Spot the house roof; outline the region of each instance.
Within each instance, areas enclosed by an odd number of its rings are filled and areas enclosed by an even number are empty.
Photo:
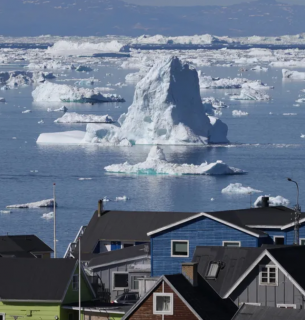
[[[224,268],[221,269],[216,280],[205,279],[222,298],[239,278],[251,265],[260,255],[265,249],[264,247],[255,248],[241,247],[223,247],[197,246],[193,258],[192,262],[198,262],[198,273],[203,277],[205,277],[207,272],[208,267],[211,261],[219,261],[224,263]]]
[[[291,215],[294,211],[292,209],[282,206],[275,207],[271,207],[253,208],[237,210],[222,211],[216,212],[210,212],[209,214],[215,218],[219,218],[238,225],[244,225],[249,227],[253,227],[255,226],[260,228],[264,227],[274,227],[276,226],[281,227],[290,223],[291,223]],[[305,213],[301,213],[301,219],[305,217]]]
[[[34,235],[17,235],[13,236],[9,235],[7,236],[0,236],[0,256],[7,257],[7,256],[22,257],[35,257],[30,253],[41,252],[53,252],[53,250],[40,239]]]
[[[116,250],[111,251],[99,254],[95,254],[95,258],[91,259],[88,265],[89,269],[92,269],[103,266],[108,265],[121,263],[125,261],[130,261],[138,259],[141,257],[147,258],[150,257],[150,244],[140,244],[142,245],[138,245]]]
[[[194,287],[182,274],[178,274],[174,275],[168,275],[164,276],[172,286],[201,318],[201,319],[206,320],[214,319],[221,320],[229,320],[236,313],[237,309],[236,305],[229,299],[222,299],[210,286],[203,278],[199,276],[198,282],[198,286]]]
[[[0,259],[0,301],[12,300],[23,301],[41,301],[60,302],[64,297],[69,284],[72,278],[73,273],[76,267],[77,261],[73,259],[31,259],[21,258],[19,259]]]
[[[270,307],[265,307],[249,305],[244,304],[239,310],[236,315],[231,320],[268,320],[272,319],[281,320],[301,320],[305,319],[305,310],[301,309],[289,309]]]
[[[305,280],[303,275],[303,271],[305,268],[305,246],[277,246],[271,245],[257,248],[237,247],[205,247],[201,246],[196,248],[193,258],[193,262],[198,262],[198,273],[205,278],[210,261],[222,262],[222,266],[216,280],[205,279],[217,293],[222,297],[228,297],[235,289],[238,285],[259,263],[264,257],[268,257],[270,259],[281,269],[283,273],[289,275],[290,280],[293,282],[300,291],[305,293]]]
[[[98,240],[129,241],[150,242],[150,237],[146,234],[150,231],[181,220],[189,217],[197,213],[179,212],[160,212],[138,211],[104,211],[101,217],[98,217],[97,211],[96,211],[90,221],[82,237],[82,252],[92,253],[98,241]]]

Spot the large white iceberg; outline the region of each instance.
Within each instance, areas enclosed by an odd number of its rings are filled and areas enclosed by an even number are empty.
[[[242,194],[257,193],[261,193],[262,191],[248,187],[243,186],[241,183],[231,183],[233,184],[229,184],[226,188],[222,189],[222,191],[220,192],[227,194]]]
[[[48,200],[44,200],[36,202],[28,203],[24,204],[10,205],[5,208],[36,208],[53,207],[54,205],[54,199],[46,199]],[[56,206],[58,205],[56,204],[55,204]]]
[[[181,164],[171,163],[167,161],[164,154],[162,149],[158,146],[153,146],[150,151],[147,158],[144,162],[132,165],[127,162],[120,164],[115,164],[107,166],[104,169],[108,172],[116,173],[137,174],[157,174],[180,175],[222,175],[243,174],[247,172],[236,168],[230,167],[222,161],[218,161],[209,164],[206,162],[200,165],[186,164]]]
[[[305,80],[305,72],[301,72],[289,70],[287,69],[283,69],[282,71],[282,75],[284,79],[288,79],[301,80]]]
[[[32,94],[34,101],[39,102],[79,102],[84,103],[88,102],[92,103],[99,102],[122,102],[126,101],[119,95],[115,94],[103,94],[101,88],[81,88],[63,84],[63,85],[53,83],[46,81],[46,82],[36,87]]]
[[[91,137],[96,142],[116,145],[121,141],[125,139],[129,140],[132,144],[171,144],[176,145],[216,143],[227,143],[228,141],[226,137],[228,128],[225,124],[215,117],[208,117],[203,106],[200,95],[198,75],[196,70],[190,69],[188,64],[182,64],[180,60],[175,57],[171,57],[156,63],[142,80],[137,84],[132,105],[128,108],[128,112],[121,115],[118,121],[121,125],[120,129],[107,126],[87,125],[86,141],[90,142]]]
[[[73,112],[69,113],[66,113],[61,117],[55,120],[54,122],[57,123],[112,123],[113,121],[112,117],[105,115],[100,116],[96,115],[88,114],[80,114]]]
[[[278,196],[274,197],[269,197],[269,205],[272,206],[285,206],[289,205],[289,200],[281,196]],[[262,204],[262,196],[259,196],[255,202],[254,201],[254,206],[257,207],[261,206]]]

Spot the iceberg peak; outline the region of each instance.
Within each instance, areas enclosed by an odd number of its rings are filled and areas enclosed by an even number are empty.
[[[166,158],[162,148],[161,148],[158,146],[153,146],[150,150],[150,151],[147,157],[146,161],[155,160],[166,161]]]

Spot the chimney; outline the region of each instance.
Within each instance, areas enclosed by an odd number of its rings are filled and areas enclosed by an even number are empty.
[[[194,287],[198,286],[198,275],[197,270],[198,266],[198,262],[192,263],[194,262],[189,262],[191,263],[182,263],[182,273],[184,276]]]
[[[102,217],[101,216],[103,212],[103,200],[99,200],[98,203],[98,217]]]
[[[265,208],[263,207],[269,207],[269,197],[265,196],[263,196],[261,202],[261,207]]]

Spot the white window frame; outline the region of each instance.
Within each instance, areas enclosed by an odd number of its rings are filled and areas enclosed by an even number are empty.
[[[180,258],[178,257],[182,258],[181,257],[185,258],[189,257],[189,240],[171,240],[171,257],[177,257]],[[187,244],[187,255],[174,255],[173,252],[173,243],[176,242],[186,242]]]
[[[299,245],[301,245],[301,242],[302,240],[305,241],[305,238],[300,238],[299,241]]]
[[[259,265],[259,285],[262,286],[278,286],[278,267],[275,265]],[[276,279],[275,283],[270,283],[269,280],[269,268],[275,268],[276,270]],[[267,274],[268,272],[268,282],[262,282],[262,270],[263,268],[267,268],[268,269]]]
[[[75,291],[79,291],[79,274],[74,274],[72,278],[72,290]],[[75,283],[77,283],[77,287],[75,287],[74,277],[75,278],[77,278],[77,282]]]
[[[284,308],[282,307],[287,308],[291,308],[296,309],[296,304],[277,304],[277,308]]]
[[[174,300],[173,293],[153,293],[153,314],[158,315],[173,315],[174,313]],[[157,304],[157,297],[159,296],[163,296],[161,297],[168,296],[170,297],[170,310],[168,311],[158,311],[156,310]]]
[[[283,238],[284,240],[284,245],[285,243],[285,236],[273,236],[273,240],[275,245],[275,239],[278,238]]]
[[[3,316],[3,320],[7,319],[6,318],[6,313],[4,313],[0,312],[0,316],[1,314]]]
[[[241,241],[222,241],[222,246],[225,246],[225,243],[237,243],[240,245],[237,247],[241,247]]]
[[[113,271],[112,274],[112,289],[117,291],[121,291],[127,289],[129,289],[129,283],[128,283],[126,287],[115,287],[115,274],[126,274],[128,279],[128,272],[120,271]],[[129,279],[127,280],[129,281]]]

